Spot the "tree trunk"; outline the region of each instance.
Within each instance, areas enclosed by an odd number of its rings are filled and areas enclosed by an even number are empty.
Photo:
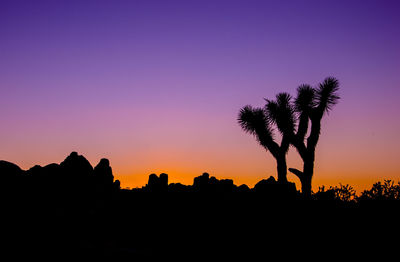
[[[305,198],[311,198],[312,186],[312,180],[314,168],[314,156],[310,156],[304,161],[303,172],[302,177],[300,178],[302,186],[302,193]]]
[[[302,190],[302,194],[305,199],[309,199],[311,198],[312,188],[312,181],[314,165],[314,160],[313,156],[308,158],[304,159],[303,171],[300,171],[294,168],[289,168],[289,171],[294,174],[300,179]]]
[[[287,166],[286,162],[285,153],[284,155],[277,158],[277,166],[278,182],[281,183],[287,183]]]
[[[309,176],[303,176],[301,180],[302,194],[305,199],[310,199],[311,197],[312,188],[311,177]]]

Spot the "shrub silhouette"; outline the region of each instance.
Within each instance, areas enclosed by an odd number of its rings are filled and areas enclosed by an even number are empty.
[[[400,182],[394,185],[394,181],[390,180],[384,180],[384,183],[380,182],[374,183],[371,189],[369,190],[365,190],[363,191],[358,199],[359,201],[366,200],[400,200]]]
[[[319,187],[319,191],[314,194],[313,198],[317,200],[337,200],[343,202],[350,202],[355,201],[357,197],[355,189],[351,186],[347,184],[345,185],[339,184],[339,186],[333,186],[335,187],[330,186],[329,189],[325,190],[325,186]]]

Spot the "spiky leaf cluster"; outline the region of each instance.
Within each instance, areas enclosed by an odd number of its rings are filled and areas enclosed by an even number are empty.
[[[331,110],[333,106],[337,103],[340,98],[340,97],[337,92],[338,92],[339,88],[339,84],[338,80],[332,77],[328,77],[321,83],[319,85],[316,89],[315,94],[315,100],[316,100],[318,104],[318,108],[321,113],[322,114]]]
[[[286,93],[279,93],[276,97],[276,101],[266,99],[266,104],[265,109],[266,113],[274,124],[277,126],[279,131],[283,134],[292,134],[295,129],[295,124],[296,120],[294,114],[294,109],[291,102],[292,98],[290,94]]]
[[[294,102],[294,104],[296,112],[308,112],[313,108],[315,107],[315,102],[316,104],[315,97],[315,91],[310,85],[302,84],[304,85],[300,85],[297,89],[297,96]]]
[[[264,110],[261,108],[254,108],[248,104],[240,110],[238,118],[238,122],[244,131],[251,134],[255,136],[259,143],[267,149],[268,141],[273,140],[272,130],[270,126],[270,120],[265,114]]]

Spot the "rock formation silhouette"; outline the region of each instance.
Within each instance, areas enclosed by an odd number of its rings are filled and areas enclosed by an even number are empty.
[[[189,258],[237,258],[241,253],[246,258],[263,258],[272,252],[282,253],[291,250],[297,254],[310,248],[310,242],[317,249],[332,248],[331,252],[354,246],[354,236],[346,237],[345,232],[351,232],[366,240],[364,245],[373,243],[374,251],[378,243],[389,247],[397,228],[381,231],[373,229],[386,225],[395,225],[400,218],[400,186],[388,180],[374,184],[371,190],[365,190],[358,198],[350,186],[331,187],[327,190],[322,188],[307,200],[300,197],[294,184],[277,182],[274,176],[260,181],[252,188],[246,185],[236,186],[232,179],[218,179],[206,173],[194,178],[192,186],[169,182],[167,174],[150,174],[147,185],[141,188],[121,189],[119,181],[115,179],[108,159],[101,159],[95,168],[82,156],[73,151],[64,161],[43,166],[35,166],[26,171],[11,162],[0,161],[0,189],[3,224],[2,239],[6,240],[2,252],[4,256],[8,250],[16,259],[27,253],[30,259],[36,257],[61,257],[99,259],[134,259],[143,260]],[[360,221],[368,223],[370,230],[366,229]]]
[[[96,191],[100,193],[108,193],[113,190],[114,186],[115,188],[114,182],[114,178],[110,164],[108,159],[102,158],[98,164],[97,164],[93,170],[93,174],[96,188]]]
[[[152,174],[149,176],[148,183],[145,187],[144,189],[147,191],[156,193],[167,192],[168,190],[168,175],[164,173],[163,173],[158,176],[156,174]]]
[[[7,184],[13,187],[13,183],[17,182],[23,175],[23,172],[20,167],[19,167],[15,164],[7,161],[1,160],[0,161],[0,168],[2,175],[0,179],[1,179],[2,186]]]
[[[19,167],[13,163],[7,161],[1,160],[0,161],[0,194],[8,194],[13,192],[19,188],[24,186],[25,182],[25,172]]]

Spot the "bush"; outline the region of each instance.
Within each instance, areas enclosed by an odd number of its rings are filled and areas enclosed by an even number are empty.
[[[314,198],[317,200],[335,200],[343,202],[350,202],[355,200],[356,198],[356,192],[353,187],[347,184],[345,185],[339,184],[339,186],[331,187],[328,188],[330,189],[325,190],[325,186],[319,187],[319,191],[314,194]]]
[[[364,190],[361,194],[358,200],[400,200],[400,183],[399,181],[396,185],[392,180],[384,180],[384,182],[383,183],[379,182],[375,183],[370,190]]]

